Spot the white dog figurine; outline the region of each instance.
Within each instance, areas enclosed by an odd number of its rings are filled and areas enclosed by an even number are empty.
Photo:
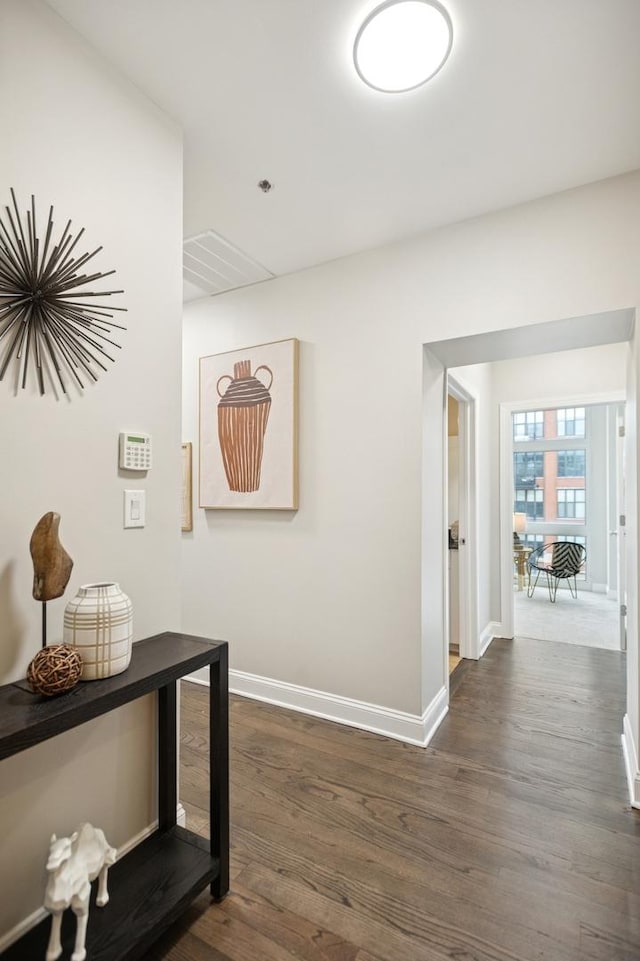
[[[71,961],[84,961],[86,954],[85,942],[91,889],[89,884],[99,876],[96,904],[102,907],[108,903],[107,878],[108,869],[116,860],[116,850],[107,843],[103,831],[87,823],[82,825],[70,837],[57,839],[55,833],[51,839],[49,855],[46,867],[49,875],[45,893],[44,906],[52,915],[51,931],[45,961],[55,961],[62,953],[60,934],[63,911],[70,906],[76,916],[76,939]]]

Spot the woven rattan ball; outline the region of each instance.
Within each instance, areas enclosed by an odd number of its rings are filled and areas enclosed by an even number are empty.
[[[71,689],[79,681],[82,670],[82,661],[80,655],[76,649],[68,645],[57,645],[43,648],[33,659],[27,668],[27,680],[34,692],[47,696],[57,695]]]

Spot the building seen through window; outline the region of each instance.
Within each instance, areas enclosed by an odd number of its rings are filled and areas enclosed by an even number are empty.
[[[513,436],[515,441],[523,441],[532,440],[543,437],[544,427],[544,411],[526,411],[513,414]]]
[[[514,512],[526,514],[527,531],[520,538],[526,546],[534,548],[557,541],[569,541],[586,545],[587,500],[586,477],[588,443],[585,407],[522,411],[513,414],[513,438]]]
[[[564,518],[585,519],[585,489],[579,489],[565,488],[557,490],[557,518]]]
[[[585,408],[571,408],[557,409],[556,413],[557,417],[557,437],[567,436],[576,437],[585,437]]]
[[[561,477],[584,478],[585,474],[586,458],[586,451],[583,449],[569,451],[565,450],[557,452],[557,476]]]

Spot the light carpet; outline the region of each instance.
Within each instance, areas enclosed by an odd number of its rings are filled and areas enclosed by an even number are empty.
[[[558,589],[556,603],[550,603],[547,589],[541,590],[539,585],[532,598],[528,598],[526,591],[514,591],[515,609],[515,636],[533,638],[615,650],[620,650],[618,602],[608,598],[603,594],[579,590],[577,600],[572,598],[568,590]]]

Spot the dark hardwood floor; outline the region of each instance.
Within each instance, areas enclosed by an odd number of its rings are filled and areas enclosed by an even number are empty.
[[[241,698],[232,698],[232,885],[230,895],[218,906],[202,895],[144,961],[468,961],[638,961],[640,957],[640,815],[629,808],[620,742],[624,697],[624,657],[619,653],[542,641],[496,639],[481,662],[468,664],[452,697],[450,713],[427,750]],[[206,831],[207,690],[183,684],[181,790],[190,825]]]

